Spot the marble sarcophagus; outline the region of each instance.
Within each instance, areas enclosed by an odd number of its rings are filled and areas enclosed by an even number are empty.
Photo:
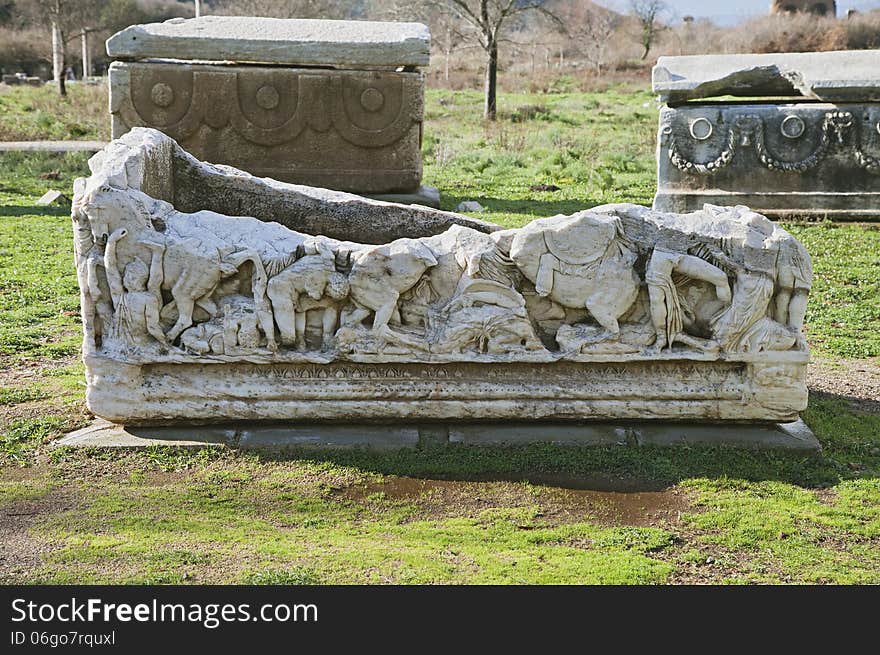
[[[744,205],[772,217],[872,220],[880,216],[880,50],[807,53],[660,57],[653,71],[653,88],[662,101],[657,145],[658,187],[654,202],[656,210],[682,212],[701,208],[703,204]]]
[[[428,63],[430,37],[426,26],[414,23],[282,19],[208,16],[127,27],[107,40],[107,53],[115,59],[109,69],[112,136],[118,138],[133,127],[144,126],[162,130],[199,158],[236,167],[256,175],[284,181],[368,194],[413,193],[419,190],[422,171],[421,140],[424,105],[424,76],[420,69]]]
[[[163,133],[139,127],[112,143],[90,160],[91,177],[77,180],[72,213],[83,316],[88,405],[95,414],[118,423],[153,425],[223,421],[542,420],[573,421],[639,419],[773,422],[794,420],[806,404],[807,349],[801,331],[812,274],[809,255],[788,232],[747,208],[707,206],[692,214],[669,214],[634,205],[608,205],[566,216],[538,219],[519,229],[505,229],[450,212],[379,202],[344,193],[282,183],[198,161]]]

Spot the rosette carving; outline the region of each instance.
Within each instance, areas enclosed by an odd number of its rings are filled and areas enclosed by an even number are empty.
[[[184,139],[197,129],[202,121],[202,108],[200,102],[195,102],[195,76],[193,71],[185,69],[175,70],[168,68],[157,69],[149,66],[138,66],[129,68],[130,98],[119,105],[119,111],[126,124],[130,126],[144,125],[158,128],[178,140]]]
[[[233,104],[234,111],[231,117],[231,121],[236,130],[246,139],[260,145],[270,146],[289,141],[297,137],[306,126],[321,131],[328,129],[325,92],[321,77],[314,75],[292,75],[288,72],[267,70],[236,74],[236,88],[237,102]]]
[[[376,73],[365,77],[337,76],[332,79],[333,95],[334,99],[332,113],[333,126],[345,140],[362,147],[383,147],[398,141],[409,130],[413,123],[421,121],[421,95],[409,89],[406,79],[398,75],[387,73]]]

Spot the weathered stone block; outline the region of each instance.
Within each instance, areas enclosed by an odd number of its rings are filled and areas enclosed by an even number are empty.
[[[706,204],[744,205],[774,217],[828,217],[838,219],[880,219],[880,80],[876,77],[880,51],[861,52],[772,55],[681,57],[661,57],[654,71],[654,89],[667,104],[661,108],[657,150],[658,187],[653,206],[662,211],[692,211]],[[714,101],[709,98],[726,95],[754,96],[748,101]]]
[[[379,71],[330,71],[179,64],[113,62],[110,69],[112,131],[115,139],[137,125],[160,129],[198,157],[218,163],[227,164],[258,175],[289,182],[362,193],[375,193],[418,189],[422,172],[420,147],[423,111],[424,81],[422,74]]]
[[[652,86],[663,102],[673,105],[692,100],[726,96],[765,97],[801,97],[821,101],[880,102],[880,84],[876,73],[880,64],[880,50],[850,50],[829,52],[674,56],[660,57],[652,72]]]
[[[340,68],[370,68],[419,67],[429,64],[430,36],[427,26],[418,23],[369,21],[347,21],[312,19],[282,19],[262,17],[205,16],[193,19],[176,18],[160,23],[130,26],[112,36],[107,42],[108,56],[126,59],[160,59],[193,60],[299,66],[307,65]]]
[[[427,29],[416,24],[285,20],[212,17],[127,28],[108,40],[108,53],[119,57],[152,58],[147,61],[115,61],[110,68],[112,132],[115,139],[134,127],[151,127],[165,132],[198,157],[283,181],[361,193],[413,192],[419,188],[422,170],[420,147],[424,106],[424,76],[412,66],[426,61],[421,53],[428,45]],[[230,63],[262,64],[236,67]],[[267,38],[274,33],[280,41]],[[176,58],[173,62],[155,58]]]
[[[458,214],[372,201],[346,194],[261,180],[236,170],[197,162],[164,134],[137,128],[91,159],[92,177],[77,181],[72,211],[83,320],[88,405],[95,414],[118,423],[152,425],[182,422],[273,421],[625,420],[790,421],[807,405],[805,376],[808,354],[801,330],[812,274],[809,255],[789,233],[746,208],[706,207],[692,214],[665,214],[634,205],[609,205],[574,214],[536,220],[521,229],[507,230]],[[364,243],[362,222],[372,227],[372,243]]]

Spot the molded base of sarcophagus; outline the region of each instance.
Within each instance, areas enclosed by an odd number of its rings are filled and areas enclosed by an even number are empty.
[[[668,446],[672,447],[713,446],[819,453],[822,448],[809,427],[801,420],[785,423],[737,424],[671,422],[525,422],[369,423],[286,423],[235,423],[201,426],[138,427],[117,425],[97,418],[90,426],[70,433],[54,442],[54,447],[95,448],[144,448],[154,446],[194,448],[222,446],[244,449],[344,448],[397,449],[451,444],[473,446],[518,446],[539,443],[550,443],[562,446],[612,446],[621,447]]]
[[[799,352],[758,353],[725,360],[706,360],[673,352],[660,359],[640,359],[637,355],[620,357],[577,356],[578,361],[501,361],[501,357],[483,356],[484,361],[446,361],[439,355],[433,363],[412,362],[412,356],[400,356],[401,361],[369,362],[370,356],[360,356],[361,362],[333,362],[327,353],[298,354],[280,362],[279,355],[251,356],[249,362],[221,356],[205,357],[170,356],[139,365],[99,356],[88,356],[87,404],[94,414],[126,425],[159,425],[184,422],[271,421],[498,420],[579,421],[625,420],[792,421],[806,407],[807,391],[804,381],[807,354]]]

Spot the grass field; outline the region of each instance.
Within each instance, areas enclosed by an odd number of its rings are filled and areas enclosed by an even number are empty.
[[[107,117],[108,103],[106,89],[103,85],[87,85],[76,83],[68,85],[68,99],[61,98],[53,85],[38,87],[16,87],[0,86],[0,141],[59,140],[110,140],[110,126]]]
[[[90,420],[84,408],[77,291],[67,210],[38,208],[33,203],[48,187],[69,191],[74,177],[85,173],[86,156],[0,155],[0,582],[52,582],[449,583],[880,582],[880,229],[870,226],[818,224],[788,226],[813,254],[816,277],[808,314],[808,338],[818,361],[811,371],[811,401],[804,417],[824,445],[822,457],[716,448],[584,448],[538,445],[520,448],[428,447],[397,452],[301,450],[280,455],[213,450],[154,449],[127,453],[46,448],[47,441]],[[649,203],[653,192],[653,143],[657,109],[649,94],[621,88],[602,94],[501,95],[501,120],[490,126],[479,121],[479,93],[430,91],[425,140],[425,182],[441,188],[445,208],[473,199],[488,208],[480,217],[513,227],[541,217],[614,201]],[[17,125],[27,131],[34,97],[15,97],[11,91],[0,96],[0,139]],[[86,132],[73,138],[102,138],[103,123],[60,111],[62,125],[78,120]],[[68,138],[73,132],[64,126],[35,132],[43,138]],[[557,191],[533,190],[534,185],[556,185]]]

